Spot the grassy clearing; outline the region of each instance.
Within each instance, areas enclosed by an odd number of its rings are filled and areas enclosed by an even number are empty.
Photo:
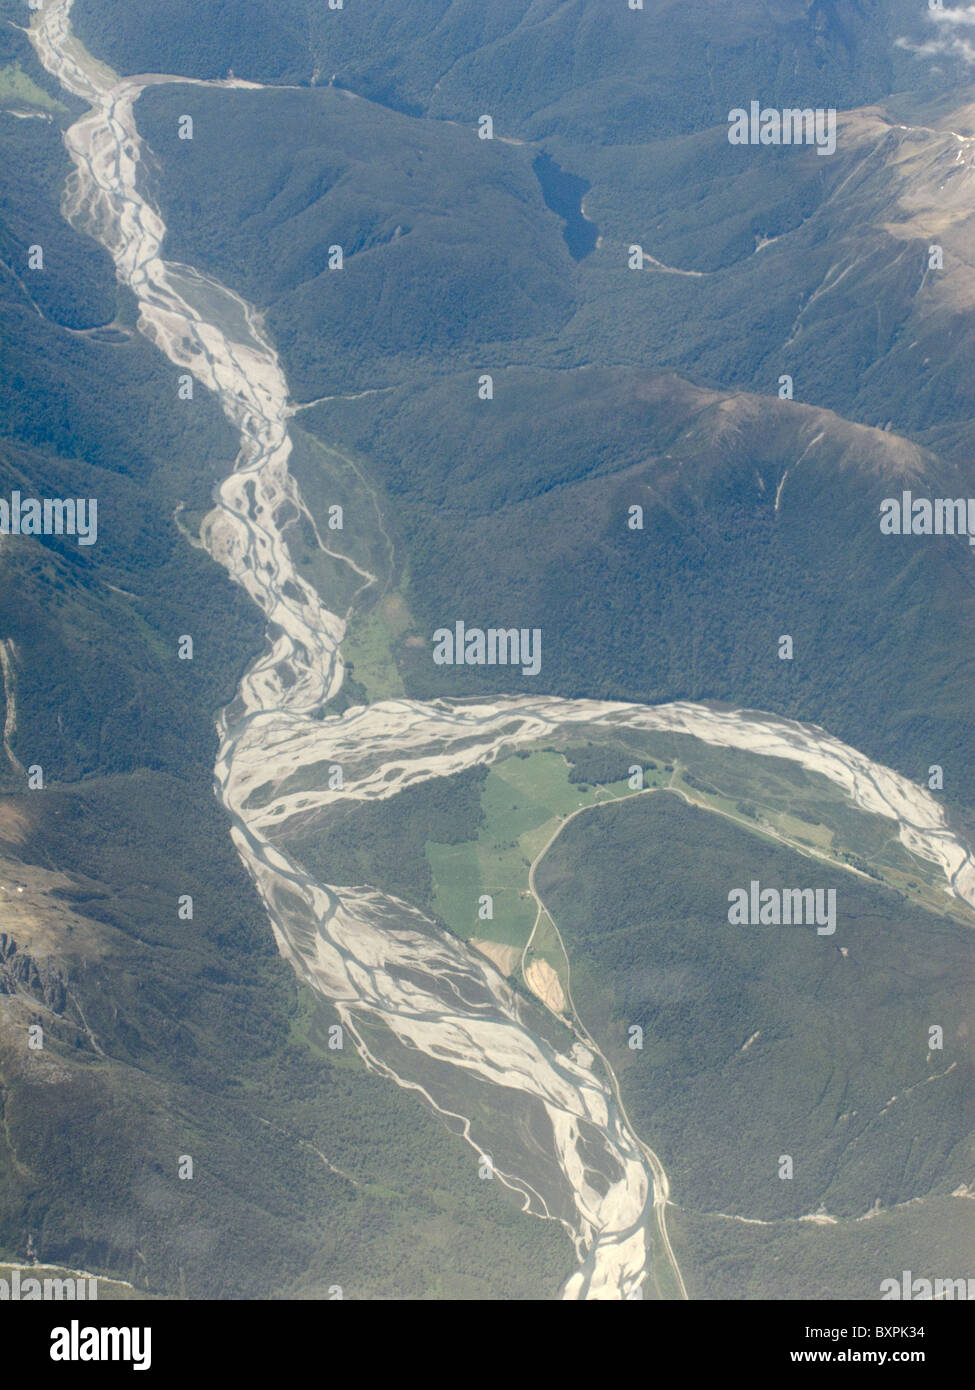
[[[885,818],[857,811],[823,778],[777,760],[744,759],[685,738],[668,738],[663,753],[674,761],[648,765],[644,749],[629,748],[619,759],[619,772],[638,759],[644,767],[644,791],[670,787],[704,810],[716,811],[759,838],[772,842],[781,839],[838,867],[853,870],[897,889],[918,905],[970,923],[971,913],[946,893],[937,868],[909,857]],[[567,746],[568,758],[551,748],[506,758],[491,768],[480,799],[485,820],[476,839],[454,846],[427,841],[426,854],[433,875],[436,911],[456,933],[524,949],[534,926],[539,908],[529,888],[529,868],[556,834],[561,823],[581,809],[634,794],[626,779],[602,781],[599,761],[588,761],[590,781],[569,781],[572,748]],[[547,960],[565,985],[565,961],[554,928],[543,913],[525,961]],[[479,899],[490,894],[493,913],[491,920],[478,919]],[[660,740],[654,740],[653,757],[661,757]]]
[[[50,112],[63,111],[67,109],[64,105],[42,89],[23,71],[18,62],[0,67],[0,103],[14,103]]]
[[[564,989],[567,983],[565,954],[553,923],[548,913],[543,911],[540,916],[526,959],[526,967],[535,959],[541,959],[551,966],[558,976]]]
[[[482,804],[485,820],[477,839],[457,846],[427,842],[426,853],[434,879],[436,910],[452,929],[465,938],[475,936],[522,948],[526,944],[538,911],[528,883],[530,865],[558,829],[558,823],[581,808],[629,791],[624,781],[600,789],[568,781],[570,768],[561,754],[549,751],[535,751],[524,757],[514,755],[493,766],[484,785]],[[478,899],[486,894],[493,898],[493,919],[478,920]],[[558,969],[561,955],[553,938],[552,950],[538,952]]]
[[[342,654],[347,666],[351,667],[355,680],[365,688],[370,702],[404,696],[405,689],[391,650],[400,645],[412,626],[412,620],[405,600],[400,592],[394,591],[383,598],[362,622],[353,627],[342,646]]]

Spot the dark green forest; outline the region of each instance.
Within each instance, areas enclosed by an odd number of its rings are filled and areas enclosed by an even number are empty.
[[[975,751],[965,695],[973,686],[973,590],[964,538],[881,537],[877,520],[882,496],[900,493],[906,470],[924,466],[931,495],[964,495],[965,477],[952,465],[880,432],[854,427],[833,415],[791,403],[697,391],[674,378],[619,370],[540,374],[512,370],[497,381],[494,401],[479,402],[469,380],[319,407],[305,421],[381,467],[389,520],[410,562],[409,600],[416,634],[426,640],[445,622],[542,627],[542,674],[528,679],[516,668],[437,668],[428,647],[400,646],[395,653],[408,689],[420,697],[548,690],[567,696],[634,700],[713,699],[777,712],[816,724],[917,779],[935,762],[949,769],[944,789],[951,800],[975,800]],[[779,659],[778,638],[793,636],[793,659]],[[643,507],[643,530],[628,526],[633,505]]]
[[[285,361],[292,396],[302,402],[339,390],[371,388],[405,380],[413,382],[444,363],[530,356],[532,343],[558,335],[574,308],[572,265],[557,216],[546,210],[528,151],[478,139],[475,129],[413,120],[334,90],[231,93],[175,86],[148,88],[138,103],[140,129],[154,154],[153,192],[168,220],[167,256],[193,262],[268,310],[267,326]],[[178,139],[178,117],[193,116],[193,140]],[[329,250],[342,247],[343,268],[329,269]]]
[[[722,1212],[769,1220],[825,1211],[838,1217],[862,1216],[876,1202],[886,1208],[924,1195],[952,1193],[972,1160],[968,1106],[973,1080],[965,1017],[973,981],[969,928],[919,911],[889,891],[753,835],[666,792],[591,811],[569,825],[537,869],[537,890],[559,926],[572,960],[574,1002],[620,1076],[625,1105],[639,1131],[651,1135],[682,1206],[695,1213]],[[836,934],[819,936],[814,926],[744,926],[728,923],[728,893],[753,879],[765,886],[836,889]],[[928,1028],[937,1022],[944,1030],[944,1051],[928,1051]],[[794,1178],[782,1181],[777,1168],[782,1153],[793,1157]],[[643,1050],[630,1050],[628,1029],[643,1028]]]
[[[302,427],[352,454],[375,485],[414,623],[393,651],[406,690],[422,697],[533,689],[521,671],[436,668],[420,644],[445,622],[542,628],[544,689],[563,695],[647,700],[722,699],[813,721],[914,777],[936,762],[951,769],[949,797],[972,801],[970,722],[961,691],[972,688],[968,554],[963,542],[881,538],[877,525],[879,501],[904,486],[964,496],[971,374],[961,369],[969,328],[955,332],[950,297],[924,274],[925,238],[893,238],[883,225],[902,139],[885,126],[829,161],[803,149],[733,151],[720,130],[633,146],[559,148],[563,167],[591,181],[586,210],[602,224],[605,245],[576,264],[530,170],[532,149],[477,141],[473,128],[420,120],[332,91],[229,94],[153,88],[139,105],[158,162],[156,191],[169,221],[173,255],[192,256],[265,306],[297,399],[367,391],[359,400],[327,400],[302,414]],[[627,270],[628,238],[701,277]],[[451,186],[450,213],[431,218],[426,183],[432,172]],[[276,134],[256,172],[246,162],[262,112]],[[193,141],[176,140],[176,115],[188,105],[197,114]],[[320,269],[333,237],[350,252],[341,272]],[[779,373],[794,373],[796,400],[777,399]],[[215,177],[235,216],[222,219],[210,194]],[[633,361],[675,367],[695,380],[657,375]],[[626,528],[630,505],[645,507],[643,531]],[[778,660],[780,635],[793,636],[795,659]],[[493,400],[478,397],[482,371],[493,374]],[[932,148],[931,178],[936,173],[947,136]]]
[[[243,5],[213,0],[202,11],[189,0],[78,0],[74,19],[84,42],[123,73],[168,72],[204,78],[235,76],[268,83],[304,85],[329,81],[396,110],[443,120],[473,121],[483,112],[493,112],[506,133],[529,138],[562,135],[597,144],[628,142],[702,128],[723,121],[729,107],[739,104],[743,85],[770,102],[848,107],[873,102],[918,73],[910,57],[893,46],[894,37],[923,30],[916,7],[906,0],[884,5],[875,0],[848,7],[789,0],[771,16],[757,0],[745,0],[729,12],[649,4],[639,13],[598,0],[546,0],[528,7],[520,0],[411,0],[408,12],[398,0],[346,1],[340,11],[313,0],[247,0]]]

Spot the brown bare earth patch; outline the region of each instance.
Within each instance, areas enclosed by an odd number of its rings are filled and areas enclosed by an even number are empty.
[[[544,960],[537,959],[528,964],[525,970],[526,983],[535,995],[553,1012],[561,1014],[566,1011],[566,1001],[558,975],[552,966]]]
[[[475,938],[471,938],[469,944],[473,946],[490,960],[504,975],[509,976],[513,973],[517,965],[519,953],[516,947],[492,941]]]

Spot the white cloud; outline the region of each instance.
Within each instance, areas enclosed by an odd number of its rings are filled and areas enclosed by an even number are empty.
[[[927,19],[947,32],[945,37],[932,38],[921,43],[915,43],[901,36],[895,40],[895,46],[913,53],[919,58],[954,58],[975,66],[975,43],[957,32],[966,28],[975,28],[975,4],[959,8],[930,10],[926,12]]]
[[[975,4],[964,8],[956,9],[944,9],[929,11],[928,18],[936,24],[940,24],[960,26],[975,26]]]

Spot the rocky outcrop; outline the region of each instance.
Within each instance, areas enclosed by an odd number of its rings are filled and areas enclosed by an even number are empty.
[[[63,969],[49,960],[37,961],[31,955],[20,949],[12,936],[0,930],[0,995],[29,995],[55,1014],[63,1014],[67,1003],[67,978]]]

